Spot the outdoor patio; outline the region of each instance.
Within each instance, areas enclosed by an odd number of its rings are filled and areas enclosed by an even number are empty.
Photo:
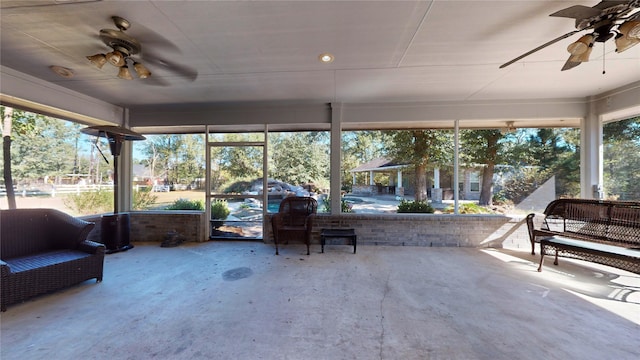
[[[286,245],[276,257],[272,245],[255,242],[208,242],[187,244],[174,248],[162,248],[156,243],[137,243],[133,250],[107,256],[103,283],[89,281],[63,291],[9,307],[1,316],[1,359],[8,359],[456,359],[636,359],[640,354],[637,344],[640,327],[640,276],[609,268],[564,260],[559,267],[547,266],[541,274],[536,271],[538,257],[524,251],[443,247],[359,246],[355,256],[349,246],[328,245],[323,255],[315,244],[309,257],[303,245]]]

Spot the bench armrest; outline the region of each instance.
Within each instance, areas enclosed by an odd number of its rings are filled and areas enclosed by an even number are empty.
[[[105,245],[100,243],[88,240],[84,240],[78,244],[78,250],[91,254],[96,254],[105,253],[106,248]]]

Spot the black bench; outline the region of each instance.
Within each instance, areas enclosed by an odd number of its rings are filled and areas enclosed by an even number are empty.
[[[544,212],[545,217],[541,229],[534,228],[534,214],[528,214],[527,221],[533,255],[535,243],[540,242],[541,256],[538,271],[541,271],[545,255],[555,255],[554,265],[558,265],[558,256],[579,259],[614,267],[640,274],[640,202],[616,201],[606,201],[586,199],[558,199],[549,203]]]
[[[322,229],[320,234],[321,242],[321,253],[324,253],[324,247],[326,243],[326,238],[345,238],[349,239],[353,245],[354,249],[354,255],[356,252],[357,240],[357,236],[355,233],[354,229]]]

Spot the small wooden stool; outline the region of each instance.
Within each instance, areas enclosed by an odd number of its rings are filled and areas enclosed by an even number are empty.
[[[357,236],[355,233],[354,229],[322,229],[320,234],[321,244],[321,253],[324,253],[324,248],[327,238],[346,238],[351,239],[354,249],[353,253],[356,253],[357,240]]]

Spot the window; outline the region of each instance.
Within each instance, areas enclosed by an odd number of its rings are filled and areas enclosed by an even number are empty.
[[[473,192],[479,192],[480,190],[480,182],[479,173],[477,172],[471,172],[469,175],[469,179],[470,191]]]
[[[113,211],[113,160],[106,139],[85,135],[79,131],[84,126],[71,122],[25,111],[0,106],[3,117],[10,112],[12,119],[11,170],[17,208],[54,208],[78,216]],[[0,208],[8,208],[8,198],[6,194],[6,185],[3,176],[0,180]]]
[[[133,180],[132,185],[133,210],[162,210],[167,208],[177,210],[204,210],[204,185],[205,173],[204,150],[204,134],[164,134],[160,135],[146,135],[146,140],[133,142],[132,169]]]
[[[605,197],[608,199],[623,200],[631,200],[636,201],[640,200],[640,117],[633,118],[606,124],[603,128],[604,148],[603,154],[604,160],[603,168]]]

